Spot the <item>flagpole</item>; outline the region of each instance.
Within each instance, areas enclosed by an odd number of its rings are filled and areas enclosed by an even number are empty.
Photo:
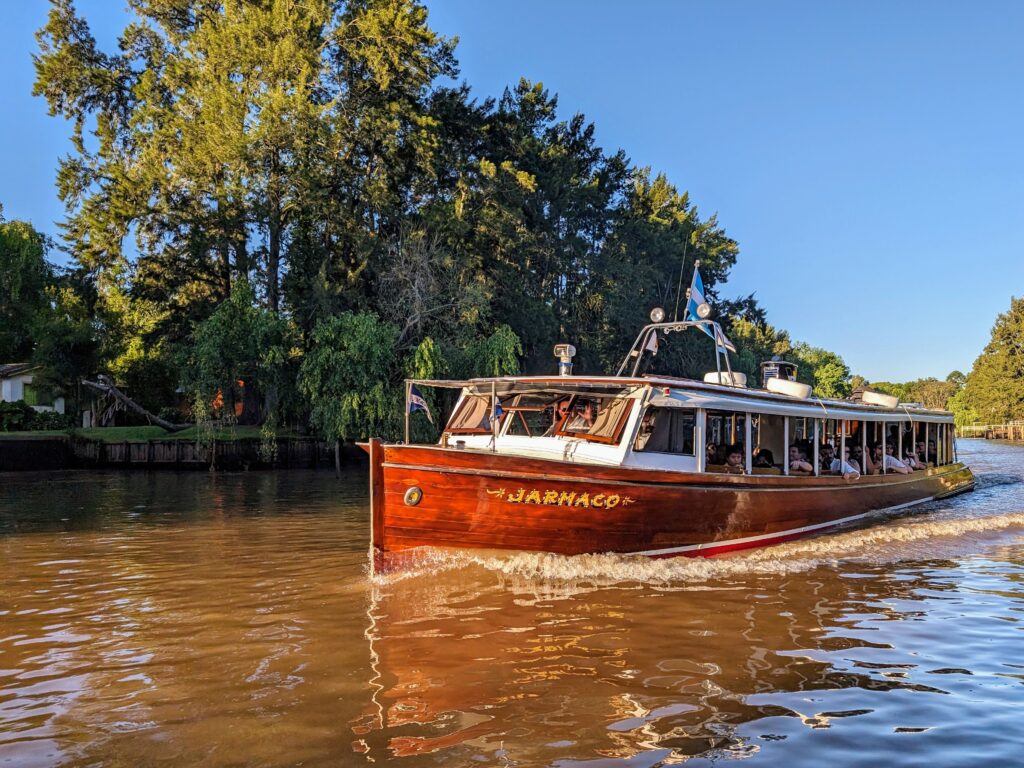
[[[496,404],[497,400],[496,393],[496,381],[492,380],[491,395],[491,417],[490,421],[491,431],[491,448],[492,452],[496,451],[497,426],[496,423]]]
[[[681,285],[685,268],[685,263],[689,241],[689,236],[684,244],[684,250],[677,286],[677,294],[673,320],[678,322],[678,313],[680,298],[682,292]]]
[[[410,380],[405,380],[405,409],[404,422],[405,444],[410,444],[410,406],[411,384]]]

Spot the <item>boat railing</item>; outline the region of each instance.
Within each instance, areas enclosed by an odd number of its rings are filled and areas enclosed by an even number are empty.
[[[624,376],[632,361],[631,369],[628,375],[633,376],[638,375],[645,352],[657,350],[657,335],[659,331],[663,333],[684,332],[691,328],[699,328],[714,340],[716,356],[716,368],[718,375],[718,382],[722,380],[723,364],[732,381],[732,370],[727,351],[722,342],[728,343],[720,325],[710,319],[650,323],[643,327],[617,371],[615,376]]]

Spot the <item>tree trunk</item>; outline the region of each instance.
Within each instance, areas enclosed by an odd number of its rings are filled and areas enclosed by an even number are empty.
[[[340,440],[336,439],[334,448],[335,462],[335,468],[336,478],[340,479],[341,475],[340,445]]]
[[[82,384],[104,394],[108,395],[122,403],[132,410],[146,417],[149,422],[161,427],[170,432],[176,432],[189,428],[191,424],[173,424],[153,414],[122,393],[111,383],[101,379],[100,381],[94,382],[82,380]]]
[[[276,181],[277,163],[275,158],[271,166],[271,177],[268,193],[269,212],[268,221],[269,239],[266,275],[268,308],[276,316],[279,311],[279,278],[282,222],[281,201]]]
[[[223,195],[223,190],[219,190],[216,203],[218,232],[217,247],[219,262],[219,275],[221,286],[222,300],[229,298],[231,294],[231,263],[228,207]],[[218,179],[219,184],[223,183],[223,179]]]

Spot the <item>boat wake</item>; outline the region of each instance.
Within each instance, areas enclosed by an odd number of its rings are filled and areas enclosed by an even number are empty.
[[[435,575],[445,571],[478,567],[502,576],[530,581],[600,585],[628,583],[687,585],[759,575],[789,575],[850,561],[874,565],[904,561],[954,557],[978,553],[992,544],[1007,544],[1007,534],[1016,542],[1024,535],[1024,511],[964,518],[956,507],[924,515],[918,514],[886,519],[875,526],[833,533],[740,553],[707,558],[680,557],[667,559],[611,554],[565,556],[547,553],[424,550],[408,570],[375,578],[385,582]]]
[[[990,472],[992,473],[977,474],[975,478],[976,486],[976,490],[982,490],[1004,486],[1024,483],[1024,476],[1006,472]]]

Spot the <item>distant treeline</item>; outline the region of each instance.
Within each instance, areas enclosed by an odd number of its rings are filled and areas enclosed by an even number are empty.
[[[46,239],[22,222],[0,223],[0,362],[33,356],[73,398],[79,378],[102,371],[153,412],[187,406],[199,421],[236,413],[244,423],[309,424],[330,437],[396,436],[401,418],[401,380],[405,377],[471,376],[553,371],[552,344],[569,340],[580,350],[576,371],[612,373],[655,304],[672,314],[697,260],[718,316],[741,350],[733,365],[755,377],[761,360],[779,353],[799,363],[801,377],[823,395],[844,396],[851,390],[850,371],[837,354],[789,341],[788,333],[772,328],[754,297],[725,298],[716,292],[736,262],[739,249],[714,216],[705,216],[664,176],[596,145],[593,125],[582,115],[560,116],[555,95],[524,79],[496,99],[475,100],[458,75],[453,43],[428,28],[426,8],[411,0],[214,3],[196,0],[136,0],[116,51],[102,51],[69,0],[53,0],[48,22],[40,31],[35,92],[73,126],[73,152],[58,163],[57,190],[67,210],[60,239],[72,266],[58,271],[45,261]],[[696,376],[714,368],[712,345],[699,333],[674,336],[654,361],[656,371]]]
[[[952,371],[945,380],[926,378],[905,383],[873,382],[868,387],[899,397],[902,402],[918,402],[930,408],[944,408],[953,412],[958,425],[977,423],[1000,424],[1024,418],[1024,298],[1012,298],[1009,311],[998,316],[992,330],[991,339],[966,376],[961,371]],[[854,376],[854,385],[868,383]]]

